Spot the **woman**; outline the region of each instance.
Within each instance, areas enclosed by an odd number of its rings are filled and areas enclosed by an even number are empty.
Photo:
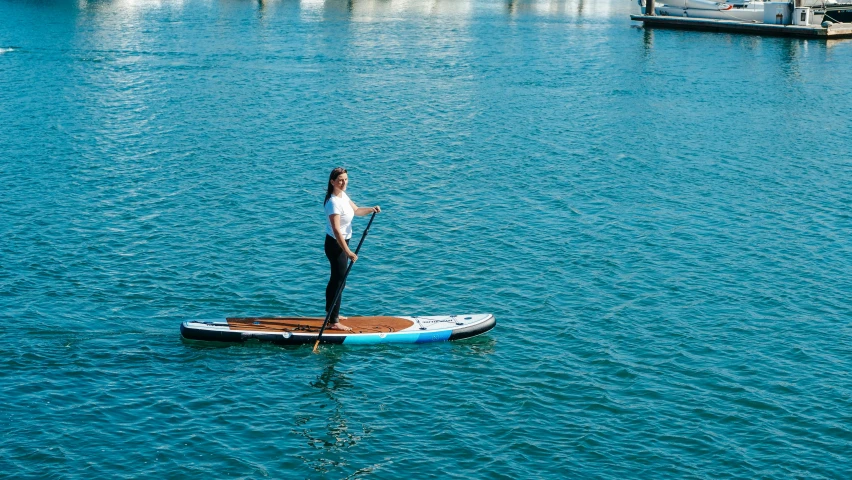
[[[352,329],[340,323],[339,310],[342,299],[342,293],[336,304],[332,305],[335,296],[344,283],[344,277],[349,259],[357,262],[357,255],[351,251],[348,244],[352,234],[352,228],[351,223],[354,216],[363,216],[381,211],[380,206],[368,207],[358,207],[348,196],[345,192],[348,185],[348,175],[345,169],[339,167],[332,170],[329,179],[324,204],[327,218],[325,244],[324,249],[331,266],[331,276],[326,288],[326,313],[331,312],[329,329],[351,331]]]

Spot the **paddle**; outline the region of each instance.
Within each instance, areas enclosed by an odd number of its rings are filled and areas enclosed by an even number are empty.
[[[316,352],[322,335],[329,321],[335,306],[338,302],[341,296],[343,288],[344,288],[346,279],[354,263],[353,261],[350,261],[344,276],[340,287],[337,292],[320,330],[315,344],[313,348],[313,352]],[[360,249],[374,219],[377,212],[373,212],[369,222],[363,233],[361,238],[354,253],[357,256]]]

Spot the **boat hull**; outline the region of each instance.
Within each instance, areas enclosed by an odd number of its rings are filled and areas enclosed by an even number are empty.
[[[711,0],[670,0],[666,3],[661,2],[655,5],[654,11],[656,15],[678,17],[715,19],[733,21],[762,23],[764,19],[764,1],[744,1],[736,0],[729,2],[715,2]],[[647,12],[645,0],[638,0],[643,15]]]
[[[684,8],[676,6],[662,5],[654,9],[656,14],[662,16],[668,16],[694,18],[703,18],[747,22],[755,22],[762,23],[764,19],[764,12],[762,8],[732,8],[728,10],[718,10],[691,8]]]

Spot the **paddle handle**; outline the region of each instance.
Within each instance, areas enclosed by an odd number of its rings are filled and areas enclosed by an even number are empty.
[[[336,293],[334,300],[331,305],[319,332],[317,339],[313,348],[313,352],[316,352],[322,335],[329,321],[333,311],[341,296],[345,285],[345,282],[354,264],[354,261],[350,261],[340,286]],[[374,211],[367,226],[364,231],[355,251],[355,255],[357,256],[366,237],[377,212]]]

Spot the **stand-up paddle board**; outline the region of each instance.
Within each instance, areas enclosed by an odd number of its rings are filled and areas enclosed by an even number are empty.
[[[476,336],[493,328],[497,322],[492,314],[473,314],[469,315],[430,316],[374,316],[350,317],[342,322],[346,326],[351,327],[352,331],[326,329],[322,334],[321,343],[343,344],[420,343],[455,340]],[[185,321],[181,325],[181,334],[185,339],[227,342],[243,342],[247,340],[256,340],[283,345],[309,344],[315,342],[325,319],[319,318],[285,317],[252,317]]]

